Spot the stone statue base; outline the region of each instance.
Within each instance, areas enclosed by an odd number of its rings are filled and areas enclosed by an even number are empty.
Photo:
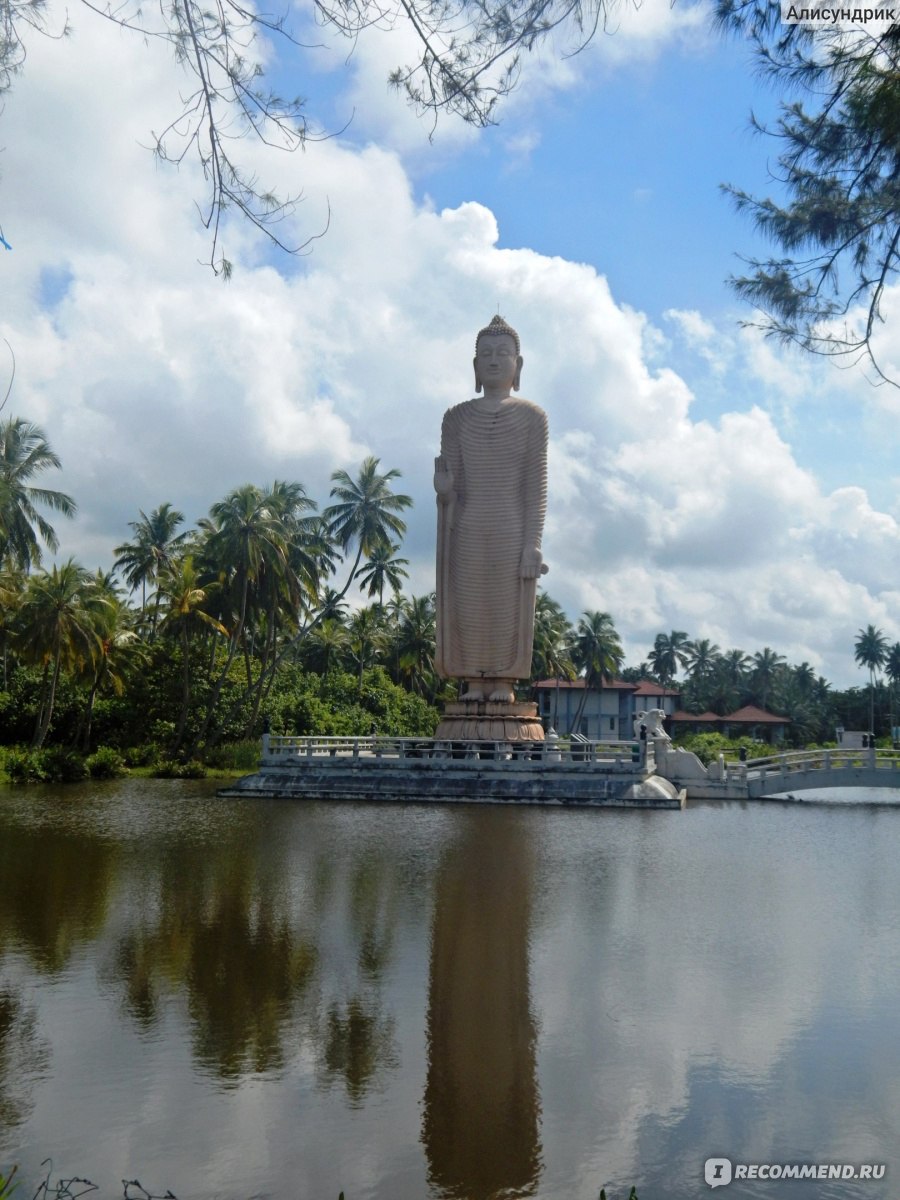
[[[475,701],[462,699],[445,703],[443,716],[434,735],[434,740],[459,742],[474,741],[522,742],[538,742],[544,740],[544,729],[537,715],[537,706],[533,703]]]

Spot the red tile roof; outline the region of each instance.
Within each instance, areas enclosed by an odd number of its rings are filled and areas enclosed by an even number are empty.
[[[718,722],[725,719],[711,711],[700,714],[696,714],[678,710],[668,719],[674,722],[680,722],[709,723]]]
[[[677,696],[681,694],[678,689],[667,688],[656,682],[644,679],[639,682],[635,687],[635,695]]]
[[[727,722],[736,723],[759,724],[765,723],[776,724],[784,724],[791,723],[789,718],[772,714],[754,705],[747,705],[721,719]]]
[[[671,696],[680,695],[679,691],[662,687],[660,684],[647,680],[643,680],[638,683],[603,678],[603,690],[628,690],[637,696]],[[584,678],[578,678],[572,682],[560,678],[559,685],[560,689],[582,689],[586,686]],[[534,686],[538,688],[557,688],[557,679],[545,679],[537,682]]]

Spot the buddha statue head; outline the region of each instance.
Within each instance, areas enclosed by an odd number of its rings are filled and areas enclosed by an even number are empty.
[[[518,390],[523,362],[518,333],[497,313],[486,327],[480,330],[476,336],[474,365],[476,393],[480,393],[486,383],[495,388]]]

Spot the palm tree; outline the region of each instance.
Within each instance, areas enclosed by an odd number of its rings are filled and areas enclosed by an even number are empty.
[[[743,683],[752,664],[752,658],[740,649],[734,648],[722,655],[721,661],[722,669],[726,679],[736,687]]]
[[[370,456],[363,463],[356,481],[343,470],[333,472],[331,495],[339,502],[328,507],[322,515],[327,523],[322,562],[334,562],[334,542],[347,552],[355,541],[358,547],[355,559],[342,590],[335,594],[331,608],[345,597],[364,555],[369,556],[377,546],[391,540],[391,536],[402,537],[406,527],[398,512],[412,504],[410,496],[392,494],[389,484],[400,474],[396,469],[382,474],[378,473],[379,460]],[[281,662],[296,652],[297,648],[330,613],[321,603],[317,611],[307,611],[307,619],[294,636],[284,643],[254,684],[233,705],[232,711],[237,711],[254,690],[271,679]],[[205,738],[212,710],[211,708],[199,737]],[[217,697],[225,677],[224,671],[218,685]]]
[[[875,671],[884,664],[888,656],[888,644],[885,635],[871,624],[864,629],[859,630],[854,645],[854,658],[858,665],[868,668],[870,679],[870,711],[869,732],[874,734],[874,699]]]
[[[26,580],[24,572],[18,568],[0,568],[0,645],[2,645],[2,688],[5,692],[8,685],[8,663],[10,640],[14,633],[16,616],[24,591]]]
[[[768,647],[764,647],[762,651],[756,652],[752,658],[753,669],[751,679],[752,684],[757,693],[761,698],[761,708],[767,709],[768,693],[785,661],[784,657]]]
[[[395,590],[384,608],[387,635],[392,647],[392,661],[390,671],[393,682],[400,683],[400,677],[399,644],[401,623],[407,605],[399,590]]]
[[[275,481],[271,487],[266,489],[264,497],[271,510],[280,520],[286,537],[289,570],[287,577],[293,585],[298,585],[307,602],[314,600],[318,593],[321,569],[321,554],[325,548],[320,543],[321,517],[315,513],[316,503],[308,496],[304,487],[298,482]],[[295,615],[299,618],[299,610]]]
[[[88,696],[76,736],[85,751],[89,750],[94,706],[97,694],[108,689],[118,696],[122,695],[125,689],[124,669],[140,658],[145,648],[133,626],[133,611],[125,604],[111,575],[98,570],[92,582],[93,593],[104,603],[95,606],[95,628],[98,639],[97,649],[89,666],[88,677],[90,684]]]
[[[604,676],[614,678],[622,665],[624,653],[610,613],[595,611],[585,611],[577,624],[573,649],[573,660],[585,678],[585,686],[569,733],[578,727],[585,705],[588,691],[592,689],[599,690]]]
[[[360,581],[360,589],[367,584],[369,598],[378,595],[379,606],[383,606],[383,593],[386,582],[393,592],[398,592],[402,586],[401,579],[408,579],[408,574],[403,568],[409,564],[407,559],[394,556],[400,547],[399,543],[385,542],[375,547],[369,555],[367,563],[358,570],[357,577]]]
[[[234,490],[211,507],[209,518],[201,523],[207,535],[205,554],[216,567],[223,586],[223,598],[228,606],[226,614],[229,642],[224,664],[212,690],[206,714],[196,740],[198,745],[206,735],[229,671],[239,648],[245,645],[244,636],[250,614],[251,599],[260,601],[266,587],[291,586],[287,531],[279,511],[279,502],[254,485],[246,484]],[[248,679],[247,699],[255,688],[253,682]],[[263,605],[257,605],[256,612],[262,611]]]
[[[804,689],[795,672],[786,671],[781,673],[776,700],[778,712],[788,717],[791,722],[789,737],[794,746],[802,746],[815,739],[819,729],[819,716],[809,691]]]
[[[326,588],[321,596],[319,612],[320,620],[333,620],[345,625],[349,607],[343,598],[344,592],[339,593],[331,588]]]
[[[331,477],[334,484],[330,493],[338,502],[327,507],[323,514],[329,523],[330,533],[346,553],[354,541],[357,546],[356,560],[350,573],[350,579],[355,577],[362,557],[371,557],[379,547],[390,543],[392,537],[402,538],[406,528],[405,522],[396,514],[412,505],[410,496],[392,493],[389,486],[392,480],[400,476],[400,472],[394,468],[383,474],[378,473],[379,459],[369,456],[362,463],[357,479],[353,480],[345,470],[335,471]]]
[[[128,523],[135,536],[133,542],[127,542],[115,548],[116,559],[112,569],[122,572],[123,579],[133,593],[139,586],[142,591],[142,611],[146,616],[147,584],[156,585],[161,572],[169,568],[176,550],[181,547],[189,535],[188,531],[176,534],[177,527],[185,521],[184,513],[173,509],[171,503],[165,502],[148,516],[140,509],[140,520]],[[157,595],[151,627],[151,641],[155,633],[160,601]]]
[[[88,572],[70,558],[60,567],[54,566],[50,572],[43,571],[29,578],[17,618],[17,639],[21,657],[44,667],[41,700],[32,743],[35,748],[42,747],[51,723],[60,673],[64,671],[75,673],[84,669],[98,655],[100,642],[97,630],[97,610],[107,602],[92,587],[92,579]]]
[[[49,469],[61,467],[60,460],[48,445],[44,433],[39,427],[20,418],[10,417],[0,425],[0,565],[18,566],[26,572],[41,563],[40,538],[49,550],[56,551],[58,543],[54,529],[39,512],[36,506],[44,506],[71,518],[78,511],[74,500],[64,493],[32,485],[29,481]]]
[[[707,679],[712,675],[721,656],[721,653],[718,646],[711,643],[710,639],[700,639],[687,642],[685,649],[687,660],[687,666],[690,677],[695,682]]]
[[[339,662],[348,645],[348,632],[338,619],[331,617],[322,620],[311,634],[304,648],[303,659],[305,667],[317,673],[327,677],[331,671]]]
[[[304,578],[308,575],[312,583],[309,607],[315,607],[320,600],[324,582],[333,576],[341,559],[334,540],[329,531],[329,523],[322,513],[303,518],[301,538],[293,538],[290,553],[291,563],[298,575]],[[295,559],[300,553],[302,560],[298,566]]]
[[[287,625],[293,632],[299,625],[302,613],[316,600],[319,588],[318,515],[309,515],[316,506],[299,482],[276,481],[263,492],[262,500],[280,523],[285,544],[286,562],[264,562],[253,585],[252,608],[243,647],[248,690],[252,697],[245,723],[246,737],[250,735],[256,723],[260,709],[275,679],[267,667],[275,656],[279,635]],[[257,679],[253,680],[252,653],[258,661]]]
[[[433,698],[437,687],[437,681],[434,671],[434,659],[436,651],[436,637],[434,595],[418,597],[413,596],[405,604],[398,634],[398,648],[400,668],[412,691]]]
[[[180,643],[182,659],[182,696],[172,753],[180,750],[184,737],[191,700],[192,669],[190,643],[192,634],[201,630],[210,629],[226,637],[226,628],[203,608],[207,601],[207,590],[201,585],[199,574],[192,557],[188,555],[184,559],[173,562],[164,570],[159,579],[159,592],[163,600],[162,617],[159,628],[161,633],[175,635]]]
[[[558,728],[560,684],[562,679],[573,680],[577,674],[571,655],[574,631],[561,606],[546,593],[541,591],[537,598],[535,609],[534,636],[531,678],[535,680],[555,678],[556,682],[552,723],[554,729]]]
[[[896,686],[900,681],[900,642],[896,642],[889,649],[885,662],[885,672],[892,684],[891,693],[891,736],[893,740],[894,716],[897,710],[894,704]]]
[[[353,656],[356,660],[358,668],[358,688],[362,691],[363,674],[366,667],[372,665],[378,652],[385,645],[385,633],[380,606],[372,606],[355,611],[347,626],[348,644]]]
[[[810,695],[815,687],[816,681],[816,676],[814,668],[806,661],[800,664],[791,668],[791,674],[801,694],[806,695]]]
[[[653,647],[647,658],[660,682],[665,688],[675,679],[679,666],[685,666],[689,660],[688,647],[690,643],[686,632],[673,629],[669,635],[661,633],[656,636]]]

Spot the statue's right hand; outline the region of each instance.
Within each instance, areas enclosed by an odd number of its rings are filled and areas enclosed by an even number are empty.
[[[443,456],[439,456],[435,458],[434,485],[435,490],[440,497],[449,497],[453,490],[454,480],[453,473]]]

